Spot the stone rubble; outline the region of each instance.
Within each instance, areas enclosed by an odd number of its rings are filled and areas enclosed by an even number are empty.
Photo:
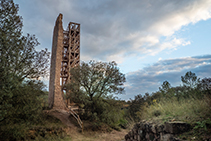
[[[135,124],[132,130],[126,135],[125,136],[125,141],[182,141],[174,137],[174,135],[183,133],[189,131],[191,127],[189,124],[182,122],[166,122],[163,124],[157,124],[144,121],[141,122],[136,124]]]

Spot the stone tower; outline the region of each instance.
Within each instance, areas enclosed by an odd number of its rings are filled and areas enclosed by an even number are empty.
[[[69,24],[67,30],[63,30],[62,21],[63,14],[59,14],[56,21],[54,28],[53,37],[52,49],[51,60],[50,74],[49,89],[49,93],[48,98],[49,108],[64,109],[68,108],[67,107],[64,101],[63,94],[64,89],[62,89],[62,85],[66,84],[66,83],[70,82],[71,78],[70,71],[71,68],[76,66],[80,64],[80,24],[71,22]]]

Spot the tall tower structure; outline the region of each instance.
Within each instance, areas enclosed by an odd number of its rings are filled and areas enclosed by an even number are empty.
[[[70,69],[79,65],[80,63],[80,24],[76,23],[70,22],[67,28],[67,30],[64,30],[62,24],[62,19],[63,15],[59,13],[59,17],[58,15],[54,28],[53,37],[52,49],[51,60],[50,74],[49,89],[48,101],[50,109],[51,108],[66,109],[66,105],[64,101],[63,94],[64,90],[66,89],[62,89],[62,86],[70,82],[71,82],[71,78]]]
[[[68,26],[67,30],[63,31],[64,36],[63,43],[62,59],[61,68],[61,84],[64,85],[71,81],[70,69],[74,67],[79,65],[80,63],[80,24],[76,23],[70,22]]]

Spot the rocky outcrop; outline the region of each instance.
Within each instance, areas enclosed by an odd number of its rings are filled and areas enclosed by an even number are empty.
[[[144,121],[141,122],[136,124],[135,124],[132,130],[126,135],[125,136],[125,141],[181,141],[173,136],[178,134],[183,133],[190,130],[191,126],[189,124],[182,122],[167,122],[163,124],[157,124]]]

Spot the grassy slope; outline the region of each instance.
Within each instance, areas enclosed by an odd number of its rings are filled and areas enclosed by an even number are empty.
[[[143,106],[141,111],[136,114],[142,119],[158,121],[164,122],[167,121],[183,121],[191,124],[193,128],[194,129],[189,132],[179,136],[182,138],[187,139],[196,139],[200,140],[204,138],[211,138],[209,135],[211,135],[211,98],[207,97],[206,97],[202,99],[191,98],[187,99],[183,99],[179,101],[174,97],[172,97],[172,98],[168,100],[164,99],[159,102],[155,100],[153,100],[153,104],[149,106],[150,105],[147,105]]]

